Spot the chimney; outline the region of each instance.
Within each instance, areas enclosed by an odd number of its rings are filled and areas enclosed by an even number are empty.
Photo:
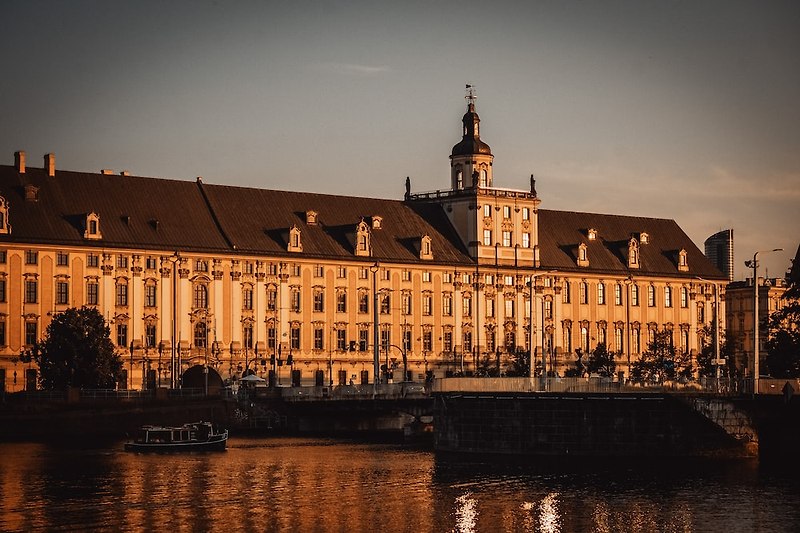
[[[25,200],[29,202],[37,202],[39,197],[38,193],[39,189],[37,186],[30,184],[24,186],[25,196]]]
[[[24,151],[18,151],[14,153],[15,157],[15,165],[16,169],[20,174],[24,174],[26,168],[25,159],[26,155]]]
[[[48,176],[54,177],[55,173],[55,153],[49,153],[44,155],[44,167],[46,171]]]
[[[114,171],[111,169],[101,169],[101,174],[104,175],[110,175],[114,174]]]

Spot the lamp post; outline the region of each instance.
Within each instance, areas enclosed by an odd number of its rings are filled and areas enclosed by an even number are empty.
[[[378,383],[380,378],[379,359],[379,334],[378,329],[379,325],[378,314],[377,273],[379,269],[379,263],[376,262],[368,268],[372,274],[373,304],[373,340],[374,390],[377,394]]]
[[[530,308],[530,338],[529,377],[533,379],[535,368],[534,361],[535,347],[539,345],[535,338],[536,330],[536,318],[534,312],[536,308],[534,304],[536,289],[534,281],[537,277],[557,273],[554,270],[544,272],[534,273],[528,283],[530,290],[530,298],[529,302]],[[544,348],[544,326],[545,322],[544,313],[544,303],[543,301],[541,311],[542,347],[542,383],[545,384],[547,375],[546,364],[546,356]]]
[[[176,337],[177,339],[177,286],[178,288],[177,278],[178,274],[177,269],[177,264],[180,260],[180,252],[176,251],[169,259],[172,264],[172,310],[171,317],[172,321],[171,326],[171,355],[170,378],[170,385],[172,389],[178,388],[179,383],[178,378],[179,370],[176,366],[177,354]]]
[[[783,251],[782,247],[777,249],[755,251],[752,261],[746,261],[745,265],[753,269],[754,305],[754,389],[753,393],[758,395],[759,389],[760,362],[759,345],[759,296],[757,270],[758,270],[758,258],[759,254],[764,253]]]
[[[631,358],[630,345],[631,341],[630,328],[630,308],[631,288],[633,284],[633,278],[631,274],[629,274],[625,281],[626,289],[626,320],[625,327],[626,337],[625,341],[627,364],[627,379],[630,380],[631,368]]]

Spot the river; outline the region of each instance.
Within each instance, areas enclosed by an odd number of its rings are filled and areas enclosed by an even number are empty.
[[[800,484],[796,475],[762,467],[754,460],[716,461],[598,459],[586,462],[539,460],[504,463],[442,459],[429,451],[389,445],[322,439],[272,438],[231,438],[226,452],[178,455],[146,455],[123,452],[121,442],[105,445],[64,447],[35,443],[0,443],[0,531],[223,531],[371,532],[601,532],[800,531]]]

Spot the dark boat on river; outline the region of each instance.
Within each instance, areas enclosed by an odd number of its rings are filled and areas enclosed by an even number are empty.
[[[181,426],[167,426],[145,425],[140,428],[134,440],[125,444],[125,451],[144,452],[225,451],[228,435],[227,430],[217,428],[210,422],[200,422],[188,423]]]

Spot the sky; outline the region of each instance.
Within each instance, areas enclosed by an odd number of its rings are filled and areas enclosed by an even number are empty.
[[[757,250],[782,248],[786,251],[761,255],[759,275],[783,276],[800,242],[800,2],[678,1],[403,1],[240,2],[184,1],[1,1],[0,12],[0,164],[13,164],[15,150],[25,150],[29,166],[41,166],[44,153],[55,152],[57,169],[95,172],[107,168],[139,175],[259,188],[402,199],[406,175],[414,193],[449,188],[449,150],[460,140],[465,84],[475,85],[482,139],[492,147],[496,187],[525,189],[534,173],[542,208],[675,219],[702,251],[705,238],[722,229],[734,228],[736,280],[753,273],[743,264]]]

